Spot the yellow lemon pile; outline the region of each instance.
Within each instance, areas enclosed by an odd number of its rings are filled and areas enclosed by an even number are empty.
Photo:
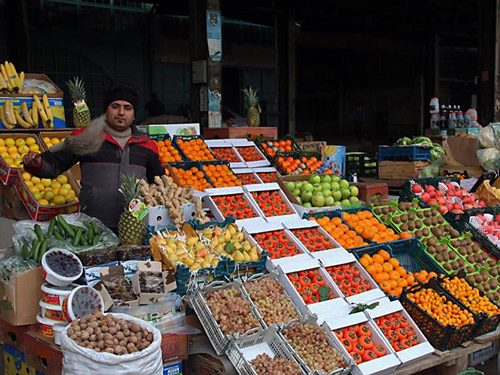
[[[43,179],[33,176],[27,172],[23,172],[22,177],[26,185],[39,204],[43,206],[57,206],[77,202],[78,199],[74,190],[68,182],[68,177],[63,174],[54,179]]]
[[[41,150],[34,137],[29,137],[25,139],[21,138],[14,139],[14,138],[9,137],[7,138],[0,138],[0,155],[10,167],[15,168],[21,168],[21,163],[24,156],[29,152],[40,152]]]

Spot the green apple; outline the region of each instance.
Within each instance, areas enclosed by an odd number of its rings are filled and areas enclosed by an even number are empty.
[[[332,191],[338,191],[340,190],[340,186],[338,182],[331,182],[330,186]]]
[[[332,196],[336,202],[337,202],[341,201],[342,197],[342,196],[341,192],[337,190],[332,192]]]
[[[341,190],[346,189],[350,188],[349,187],[349,182],[347,180],[343,179],[339,181],[340,188]]]
[[[307,182],[306,182],[302,185],[302,189],[300,190],[307,192],[312,192],[314,188],[313,185]]]
[[[285,185],[289,191],[293,191],[295,188],[295,183],[290,181],[288,183],[287,181]]]
[[[350,199],[343,199],[341,202],[342,207],[347,207],[351,205],[350,201],[348,200]]]
[[[296,190],[295,188],[292,192],[292,196],[293,195],[296,197],[301,195],[301,190],[296,188]]]
[[[350,196],[353,197],[357,197],[359,193],[359,190],[357,186],[350,186],[349,188],[350,192]]]
[[[332,180],[330,175],[325,175],[321,176],[321,182],[324,183],[330,183],[331,181]]]
[[[311,199],[313,195],[314,194],[310,191],[303,191],[300,197],[303,203],[304,202],[309,202]]]
[[[342,199],[345,199],[349,198],[350,194],[350,190],[348,189],[342,189],[341,192]]]
[[[317,184],[321,183],[321,177],[318,175],[311,175],[309,178],[309,183],[313,184]]]
[[[359,204],[359,200],[358,197],[354,196],[351,196],[349,199],[349,200],[351,204],[351,205],[355,205]]]
[[[295,188],[298,189],[302,189],[304,183],[303,181],[299,181],[294,183],[295,184]]]
[[[325,197],[321,194],[315,194],[312,198],[312,199],[311,203],[316,207],[321,207],[325,205]]]
[[[307,208],[311,208],[312,206],[311,202],[306,202],[302,204],[302,206]]]
[[[330,183],[324,182],[320,184],[322,186],[322,190],[331,190],[331,188]]]
[[[333,206],[335,202],[333,197],[331,196],[329,196],[325,198],[325,205],[328,206]]]
[[[333,175],[331,178],[332,182],[337,182],[341,180],[341,178],[337,175]]]
[[[313,188],[313,192],[315,193],[322,192],[322,190],[323,190],[321,185],[317,184],[318,185],[314,185]]]
[[[303,204],[301,197],[297,196],[296,199],[298,204],[301,205]]]
[[[323,192],[322,192],[326,199],[326,197],[331,197],[333,194],[334,193],[330,190],[323,190]]]

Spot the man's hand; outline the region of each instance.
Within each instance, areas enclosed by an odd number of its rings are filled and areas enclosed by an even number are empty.
[[[23,163],[24,167],[33,168],[37,168],[41,167],[42,163],[42,159],[39,153],[31,152],[30,152],[25,155],[23,159]]]

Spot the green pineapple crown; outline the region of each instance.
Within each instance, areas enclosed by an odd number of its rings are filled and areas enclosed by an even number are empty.
[[[75,76],[72,82],[72,80],[68,80],[65,85],[67,85],[73,102],[76,103],[80,101],[86,101],[86,97],[85,84],[83,80],[77,76]]]
[[[255,107],[258,105],[259,100],[257,94],[257,93],[259,89],[258,88],[254,90],[250,85],[249,87],[245,89],[241,89],[244,94],[246,103],[248,108]]]
[[[134,199],[139,197],[140,193],[139,179],[134,175],[121,174],[120,178],[121,182],[119,191],[123,195],[124,199],[124,205],[126,210],[130,202]]]

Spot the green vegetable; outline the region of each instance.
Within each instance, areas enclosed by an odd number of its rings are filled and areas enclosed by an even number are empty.
[[[58,231],[57,230],[54,234],[54,237],[59,240],[62,241],[66,240],[65,239],[63,235]]]
[[[38,240],[42,242],[45,237],[41,228],[38,224],[35,224],[34,226],[34,230]]]
[[[53,236],[55,228],[56,222],[54,219],[52,221],[51,219],[48,229],[47,234],[49,237]]]
[[[26,260],[30,259],[31,255],[31,251],[27,243],[24,243],[22,247],[22,257],[25,261]]]
[[[73,239],[72,244],[74,246],[78,246],[79,242],[80,243],[82,235],[82,231],[78,229]]]
[[[75,236],[75,232],[73,229],[66,221],[62,216],[58,216],[57,218],[59,223],[61,224],[64,229],[64,230],[70,237],[74,238]]]
[[[318,291],[319,293],[319,300],[321,301],[325,301],[329,299],[330,293],[330,289],[324,286],[321,286]]]
[[[379,305],[379,302],[375,302],[369,305],[360,303],[361,304],[357,304],[349,314],[353,314],[364,311],[364,310],[369,309],[373,309]]]
[[[55,219],[56,225],[58,229],[58,233],[63,237],[65,236],[65,231],[63,226],[57,219],[56,217]]]
[[[233,243],[229,242],[224,246],[224,251],[228,254],[233,254],[236,249],[236,248]]]
[[[86,234],[87,240],[88,243],[91,244],[93,243],[94,235],[93,227],[91,225]]]
[[[95,235],[93,239],[92,244],[94,246],[98,244],[102,234],[100,233],[96,235]]]
[[[43,240],[40,243],[37,239],[34,243],[34,245],[31,252],[31,259],[32,259],[36,262],[38,258],[38,256]]]
[[[48,240],[46,239],[44,239],[41,244],[39,250],[39,252],[36,259],[33,259],[39,264],[43,256],[47,250],[48,246]]]

